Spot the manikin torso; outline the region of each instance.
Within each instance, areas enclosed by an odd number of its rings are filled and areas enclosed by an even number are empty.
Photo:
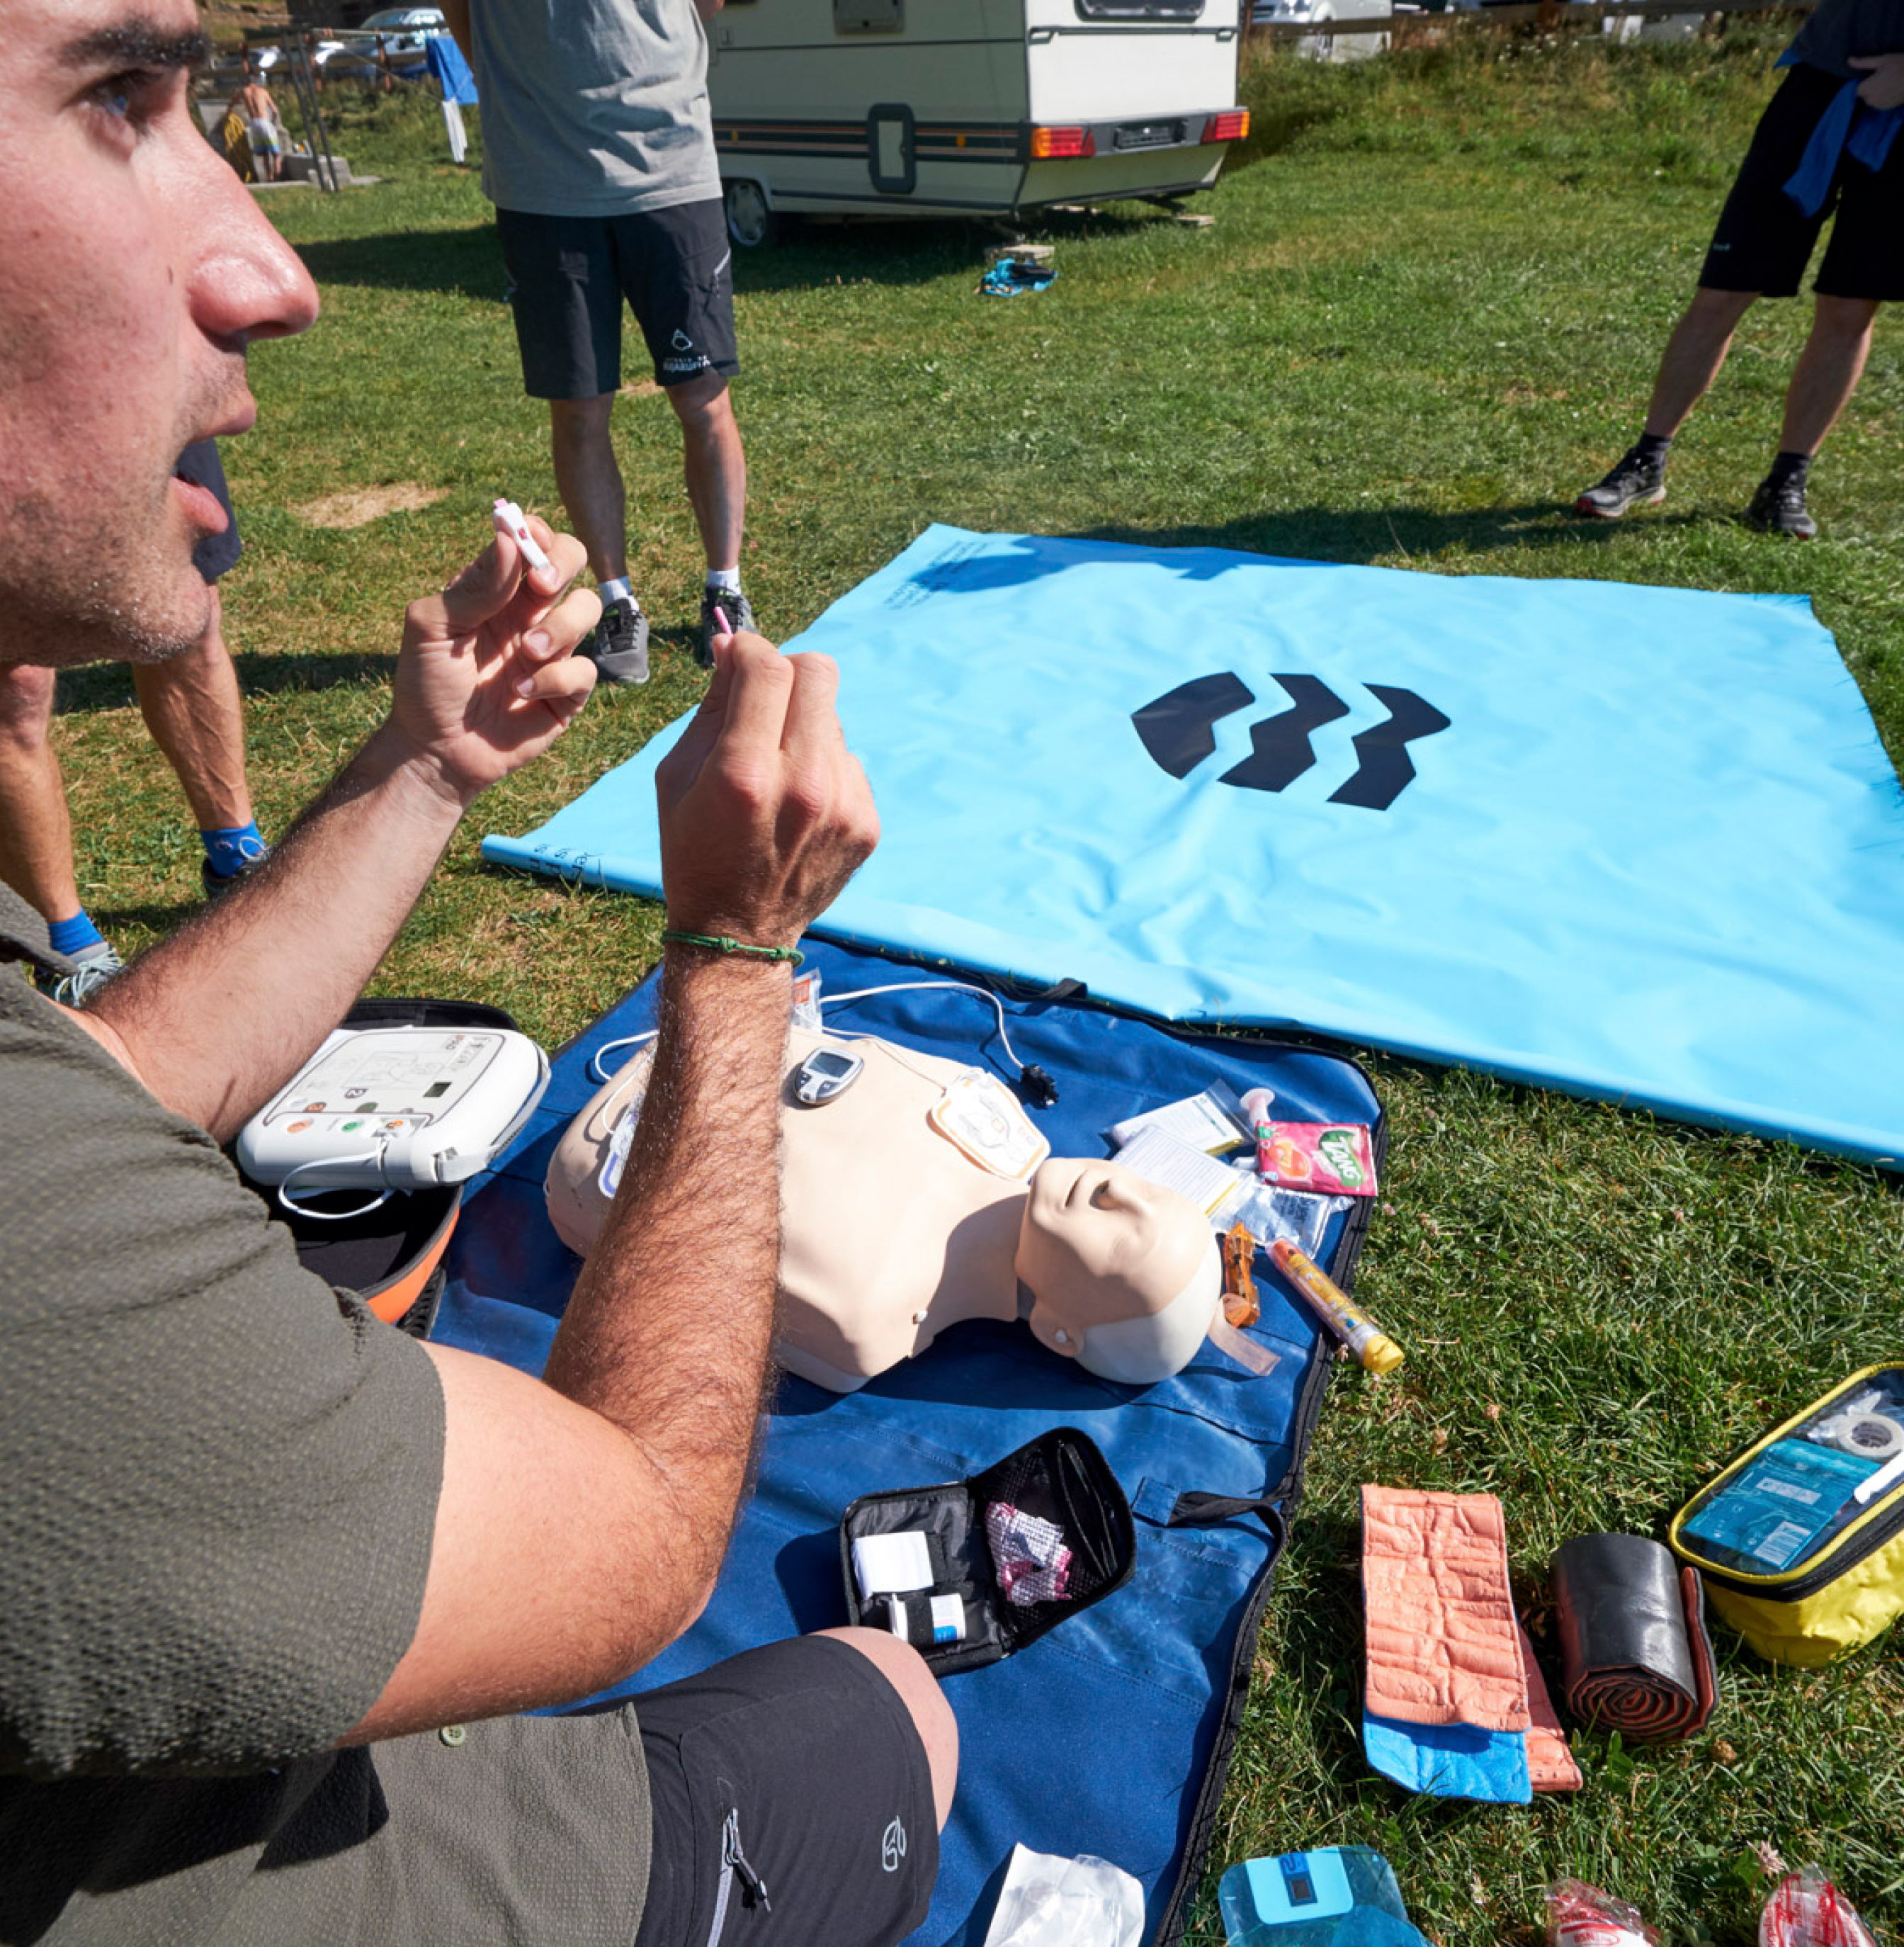
[[[1048,1159],[1026,1181],[1009,1179],[980,1166],[929,1119],[964,1065],[868,1038],[839,1043],[797,1027],[791,1031],[781,1103],[783,1230],[778,1358],[787,1369],[834,1391],[854,1390],[967,1319],[1025,1317],[1041,1343],[1107,1376],[1142,1382],[1180,1369],[1201,1342],[1219,1302],[1220,1261],[1210,1227],[1190,1204],[1108,1162]],[[610,1083],[575,1119],[551,1164],[548,1187],[551,1216],[566,1243],[586,1253],[607,1209],[598,1165],[629,1093]],[[815,1108],[795,1101],[792,1079],[807,1055],[821,1045],[842,1046],[862,1058],[862,1072],[843,1094]]]

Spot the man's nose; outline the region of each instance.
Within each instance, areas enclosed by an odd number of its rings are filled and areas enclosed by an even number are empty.
[[[187,206],[178,213],[185,248],[191,313],[201,331],[227,348],[240,349],[253,340],[292,335],[308,328],[319,314],[318,291],[302,262],[271,224],[235,173],[207,144],[199,143],[202,163],[196,156],[181,182]]]

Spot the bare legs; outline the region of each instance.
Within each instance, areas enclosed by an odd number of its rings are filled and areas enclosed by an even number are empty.
[[[75,873],[72,829],[60,767],[51,740],[55,683],[51,668],[0,664],[0,877],[50,922],[75,918],[83,908]],[[147,727],[176,771],[199,828],[209,831],[246,825],[253,816],[246,779],[243,708],[235,671],[221,633],[220,606],[214,589],[211,621],[198,643],[166,663],[134,667],[134,681]]]
[[[626,493],[610,439],[611,393],[588,398],[551,401],[552,457],[558,492],[598,581],[626,575]],[[666,388],[682,429],[687,488],[709,568],[731,568],[738,566],[746,500],[745,456],[725,381],[716,374],[706,374]]]
[[[667,395],[682,428],[687,487],[709,569],[735,569],[739,566],[746,498],[746,469],[744,453],[726,382],[717,374],[709,373],[669,388]]]
[[[610,419],[614,395],[604,394],[587,398],[551,401],[552,458],[558,489],[576,535],[586,548],[591,570],[599,582],[626,577],[626,489],[610,438]]]
[[[1655,382],[1643,430],[1649,435],[1669,439],[1675,435],[1723,366],[1735,328],[1758,295],[1720,291],[1700,286],[1695,291],[1692,302],[1668,339]]]
[[[221,605],[216,587],[212,587],[211,619],[203,635],[190,648],[165,663],[134,666],[131,673],[147,729],[176,772],[199,829],[215,830],[244,827],[254,816],[246,781],[243,712],[236,673],[222,634]]]
[[[61,770],[49,737],[54,700],[54,672],[51,668],[11,664],[0,667],[0,877],[49,922],[73,919],[82,910],[75,876],[71,828]]]
[[[1814,456],[1856,388],[1867,359],[1879,305],[1875,302],[1820,295],[1816,299],[1813,328],[1794,371],[1787,395],[1781,441],[1782,450]]]
[[[1788,388],[1779,450],[1814,456],[1856,387],[1868,352],[1878,305],[1875,302],[1821,295],[1816,297],[1813,327]],[[1723,366],[1736,326],[1758,296],[1701,287],[1668,341],[1644,425],[1646,433],[1668,439],[1677,432]]]

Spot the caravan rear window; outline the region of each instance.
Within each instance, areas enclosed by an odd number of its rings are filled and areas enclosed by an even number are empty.
[[[1204,12],[1206,0],[1074,0],[1078,15],[1086,20],[1195,20]]]

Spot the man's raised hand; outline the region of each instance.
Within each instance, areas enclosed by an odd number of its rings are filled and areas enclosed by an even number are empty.
[[[811,653],[784,658],[763,636],[745,633],[715,638],[716,671],[700,709],[657,771],[663,887],[669,926],[676,930],[734,937],[753,946],[790,946],[832,902],[878,842],[879,821],[865,774],[847,748],[835,705],[839,671],[830,658]]]
[[[490,546],[443,593],[413,602],[406,611],[402,650],[393,683],[391,727],[428,769],[439,788],[465,806],[484,789],[548,748],[585,704],[596,679],[594,664],[571,654],[600,617],[600,600],[592,590],[564,590],[586,559],[581,543],[532,518],[530,529],[550,559],[548,567],[525,571],[515,541],[499,531]]]

